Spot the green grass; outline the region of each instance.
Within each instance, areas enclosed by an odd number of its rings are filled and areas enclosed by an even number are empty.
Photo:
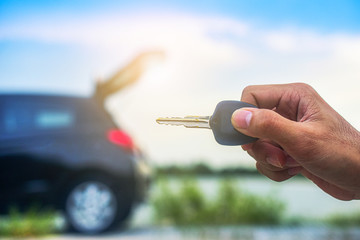
[[[164,180],[159,180],[160,188],[157,194],[153,197],[152,202],[157,222],[161,224],[171,224],[187,226],[200,225],[251,225],[255,224],[260,225],[276,225],[281,223],[284,215],[285,205],[281,201],[269,196],[258,196],[244,191],[238,188],[234,182],[230,180],[224,180],[220,183],[214,198],[210,199],[206,197],[199,187],[196,181],[188,179],[182,182],[176,191],[170,187],[168,183]]]
[[[54,233],[56,228],[55,223],[55,213],[50,210],[40,210],[36,207],[33,207],[24,213],[20,213],[15,207],[11,209],[7,218],[0,221],[0,237],[36,237],[48,235]]]

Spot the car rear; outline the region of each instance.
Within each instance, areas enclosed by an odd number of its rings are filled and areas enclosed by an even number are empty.
[[[60,207],[64,210],[72,228],[80,232],[93,233],[105,231],[125,219],[137,201],[144,198],[149,178],[149,169],[140,152],[130,136],[123,130],[117,127],[102,105],[94,98],[42,95],[13,95],[0,95],[1,117],[0,155],[2,170],[0,175],[2,186],[0,191],[5,205],[18,202],[23,205],[38,201]],[[84,206],[69,207],[70,197],[78,196],[81,192],[85,196],[90,196],[88,191],[105,196],[115,195],[117,203],[108,206],[116,206],[116,215],[106,219],[106,224],[99,224],[95,227],[88,227],[90,223],[86,222],[81,225],[76,219],[71,219],[71,209],[79,209]],[[92,201],[90,197],[86,204]]]

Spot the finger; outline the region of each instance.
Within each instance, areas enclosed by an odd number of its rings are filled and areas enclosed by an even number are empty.
[[[302,126],[302,124],[285,118],[279,114],[274,111],[266,109],[247,108],[243,108],[235,111],[232,116],[231,121],[235,129],[244,134],[249,136],[256,137],[262,139],[270,139],[276,142],[281,146],[288,145],[293,145],[300,139],[302,135],[305,131]]]
[[[255,105],[260,108],[264,108],[269,109],[278,108],[280,103],[283,98],[292,100],[287,102],[287,103],[291,105],[287,107],[293,107],[297,105],[301,98],[299,92],[305,92],[314,91],[312,87],[306,84],[302,83],[294,83],[292,84],[285,84],[263,85],[259,85],[249,86],[244,89],[242,93],[241,101],[243,101]]]
[[[290,167],[297,167],[301,166],[297,161],[290,156],[285,153],[286,157],[286,161],[285,166]]]
[[[261,164],[262,168],[266,169],[273,172],[277,172],[282,171],[287,169],[287,167],[285,168],[280,168],[267,163],[259,162],[257,163]]]
[[[251,156],[257,161],[265,162],[276,167],[270,168],[274,171],[280,167],[283,168],[292,168],[302,166],[298,162],[287,153],[277,144],[268,140],[263,140],[261,139],[253,143],[242,145],[243,150],[247,151],[249,154]],[[278,158],[278,162],[276,161]],[[266,150],[269,149],[269,151]]]
[[[252,148],[253,144],[254,143],[251,143],[242,145],[241,146],[244,151],[246,151]]]
[[[270,171],[281,171],[285,169],[280,168],[264,162],[258,161],[257,160],[255,156],[255,154],[252,149],[251,149],[246,152],[260,164],[262,164],[262,166]]]
[[[287,85],[258,85],[254,86],[249,86],[244,89],[242,93],[241,101],[249,103],[255,105],[260,108],[272,109],[277,106],[280,100],[285,93],[285,92],[289,88],[285,86]]]
[[[304,169],[301,173],[302,173],[302,175],[309,179],[325,192],[334,197],[340,200],[348,201],[351,200],[355,198],[355,194],[330,183],[320,178],[315,175]]]
[[[274,171],[269,170],[265,165],[257,161],[256,166],[257,168],[260,173],[272,180],[278,182],[282,182],[294,176],[288,173],[288,170]]]
[[[286,162],[286,156],[283,150],[277,146],[275,146],[270,142],[269,141],[260,139],[254,143],[253,144],[251,149],[255,159],[260,162],[264,164],[264,163],[269,164],[277,168],[282,168],[285,166]]]

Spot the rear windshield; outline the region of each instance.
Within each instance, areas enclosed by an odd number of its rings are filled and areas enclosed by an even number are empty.
[[[20,134],[37,132],[42,131],[51,131],[56,130],[71,129],[75,124],[75,112],[71,108],[63,106],[47,104],[31,103],[26,103],[13,102],[9,103],[5,103],[2,107],[1,122],[1,128],[3,133],[8,134]]]
[[[87,132],[101,131],[115,127],[115,126],[111,118],[104,109],[91,99],[55,98],[42,99],[32,98],[28,98],[25,101],[23,98],[15,99],[14,98],[10,101],[4,101],[0,102],[0,130],[1,136],[5,135],[10,136],[34,134],[50,132],[63,132],[67,130]]]

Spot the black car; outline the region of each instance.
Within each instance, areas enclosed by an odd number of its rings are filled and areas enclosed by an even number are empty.
[[[89,97],[31,94],[0,94],[0,211],[5,214],[13,205],[25,210],[32,204],[49,205],[64,211],[69,226],[74,230],[85,233],[98,233],[109,229],[126,219],[134,205],[145,197],[149,182],[150,170],[141,153],[129,135],[122,129],[116,126],[111,117],[105,109],[104,102],[108,96],[138,78],[139,66],[143,66],[143,54],[125,68],[118,72],[113,78],[106,82],[98,84],[94,96]],[[129,79],[124,78],[125,74]]]
[[[135,202],[143,199],[149,179],[147,167],[141,154],[130,137],[121,129],[117,128],[111,118],[99,103],[92,98],[44,95],[13,95],[0,95],[0,205],[5,212],[10,205],[14,205],[22,207],[39,203],[53,206],[63,209],[70,224],[76,230],[82,232],[98,232],[103,231],[126,218]]]

